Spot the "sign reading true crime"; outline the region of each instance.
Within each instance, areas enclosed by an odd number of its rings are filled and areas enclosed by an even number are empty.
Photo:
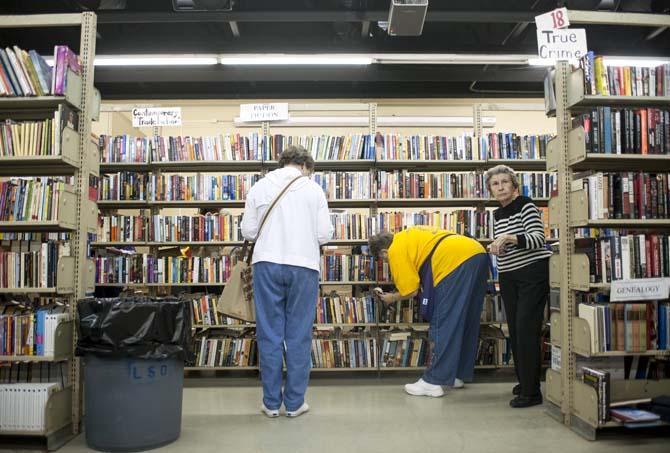
[[[660,300],[667,299],[670,295],[670,279],[666,278],[649,278],[647,279],[641,279],[618,281],[613,281],[611,286],[610,295],[610,302],[616,302],[640,301],[647,300]]]
[[[240,104],[240,120],[244,122],[273,121],[284,121],[289,119],[288,103],[269,103],[265,104]]]
[[[181,107],[167,107],[163,108],[133,108],[132,113],[132,121],[133,127],[144,127],[167,126],[180,126],[182,123]]]
[[[585,29],[563,29],[541,30],[537,29],[538,55],[540,59],[553,61],[560,60],[577,60],[585,56],[588,50],[587,46]]]

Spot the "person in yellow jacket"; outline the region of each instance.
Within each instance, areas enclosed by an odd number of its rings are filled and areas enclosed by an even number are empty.
[[[481,312],[486,291],[489,272],[489,257],[482,245],[476,240],[444,230],[431,227],[412,227],[395,234],[385,232],[374,235],[369,239],[370,253],[388,262],[392,278],[397,291],[385,294],[379,287],[374,290],[384,303],[390,303],[418,295],[421,314],[430,322],[429,337],[431,346],[429,364],[421,379],[414,383],[405,385],[405,390],[409,395],[439,397],[445,395],[442,386],[463,387],[463,382],[472,380],[477,351]]]

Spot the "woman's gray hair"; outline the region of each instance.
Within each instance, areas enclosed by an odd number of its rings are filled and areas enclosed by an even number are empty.
[[[503,174],[509,175],[509,176],[514,188],[518,188],[519,186],[518,180],[516,174],[513,169],[505,165],[498,165],[488,170],[485,174],[485,179],[486,187],[491,191],[490,184],[490,180],[493,176]]]
[[[304,147],[297,145],[291,145],[280,154],[279,159],[279,167],[284,167],[289,164],[292,164],[300,166],[304,165],[310,171],[314,170],[315,163],[312,156]]]
[[[382,231],[369,237],[368,242],[369,247],[371,255],[377,257],[379,256],[382,250],[389,248],[393,240],[394,234],[386,231]]]

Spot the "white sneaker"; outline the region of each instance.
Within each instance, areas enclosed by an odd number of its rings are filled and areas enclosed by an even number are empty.
[[[454,383],[450,388],[455,389],[460,389],[464,388],[464,381],[458,378],[455,378]]]
[[[272,418],[277,418],[279,415],[279,410],[274,410],[268,409],[263,403],[261,409],[261,410],[267,417]]]
[[[441,386],[431,384],[426,382],[422,379],[419,379],[416,383],[406,384],[404,388],[406,392],[411,395],[418,396],[443,397],[444,391]]]
[[[294,411],[286,411],[286,415],[287,417],[294,418],[299,416],[309,411],[309,406],[307,403],[303,403],[301,407]]]

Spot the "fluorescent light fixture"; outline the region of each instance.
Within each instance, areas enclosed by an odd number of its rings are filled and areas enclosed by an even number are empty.
[[[530,66],[555,66],[557,62],[557,60],[549,59],[542,59],[535,57],[531,58],[528,58],[527,63]],[[578,65],[578,60],[568,60],[569,63],[573,65]]]
[[[377,119],[377,126],[385,127],[474,127],[473,117],[447,116],[379,116]],[[370,119],[366,116],[294,116],[285,121],[272,121],[272,127],[310,127],[314,126],[331,127],[368,127]],[[257,127],[261,122],[243,122],[238,116],[234,120],[234,124],[239,127]],[[496,117],[482,117],[482,127],[489,128],[496,126]]]
[[[665,59],[661,58],[655,59],[636,57],[625,57],[607,56],[603,58],[603,62],[605,66],[627,66],[650,67],[655,67],[670,63],[670,59]]]
[[[216,55],[204,55],[131,55],[109,56],[96,56],[94,66],[177,66],[200,65],[214,65],[218,64],[218,59]]]
[[[490,64],[496,64],[525,65],[528,60],[531,56],[527,55],[503,54],[438,54],[423,53],[419,54],[372,54],[375,63],[384,64],[428,64],[451,65]]]
[[[370,56],[362,54],[227,54],[219,55],[219,62],[223,65],[307,65],[311,66],[318,65],[369,65],[373,63],[373,59]]]

